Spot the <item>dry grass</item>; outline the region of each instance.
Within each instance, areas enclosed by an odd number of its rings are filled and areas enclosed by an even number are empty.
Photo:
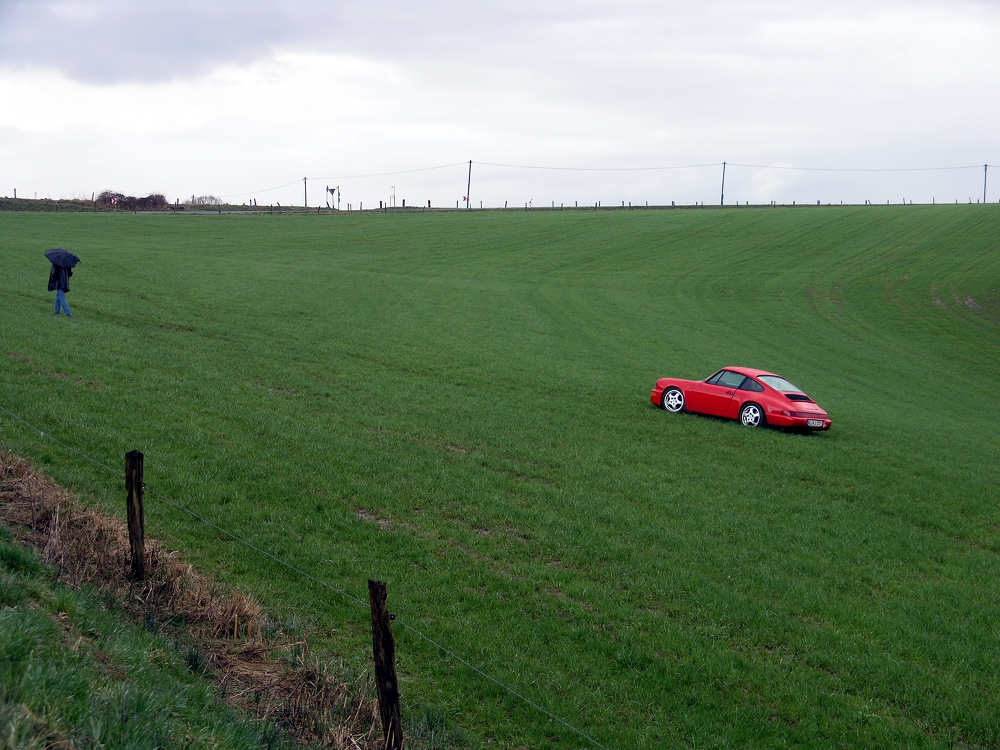
[[[313,655],[304,642],[288,643],[280,635],[267,637],[266,616],[259,603],[238,590],[229,590],[204,576],[153,539],[146,537],[145,558],[146,580],[138,583],[129,579],[129,542],[125,522],[81,503],[51,479],[20,458],[0,450],[0,519],[18,539],[40,550],[45,561],[57,567],[61,579],[72,586],[89,585],[109,595],[138,620],[182,632],[190,644],[189,663],[195,670],[213,673],[225,701],[281,726],[299,743],[340,749],[371,750],[383,746],[372,680],[367,673],[351,678]]]

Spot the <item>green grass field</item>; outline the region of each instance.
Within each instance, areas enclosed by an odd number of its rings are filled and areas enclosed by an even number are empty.
[[[55,582],[55,571],[47,568],[35,554],[12,542],[8,530],[0,526],[0,747],[4,750],[41,750],[45,748],[148,748],[181,747],[200,750],[222,747],[244,750],[290,750],[294,745],[273,726],[254,723],[220,701],[209,683],[193,669],[180,644],[125,622],[121,612],[109,611],[100,595],[88,590],[72,590]]]
[[[146,484],[323,579],[366,600],[366,578],[388,580],[391,609],[408,622],[615,750],[672,747],[983,747],[1000,745],[1000,484],[1000,209],[987,206],[891,207],[244,217],[0,214],[0,403],[99,461],[118,467],[129,448],[146,452]],[[310,630],[325,648],[361,661],[370,654],[369,612],[303,580],[147,495],[147,526],[208,572],[254,593],[270,610]],[[587,743],[396,625],[401,688],[409,710],[433,705],[492,746],[584,747]],[[829,433],[802,436],[654,409],[648,390],[660,376],[705,377],[727,363],[775,370],[811,394],[835,420]],[[107,474],[0,414],[1,444],[34,459],[57,479],[123,513],[123,487]],[[65,246],[83,257],[68,297],[74,318],[53,317],[44,249]]]

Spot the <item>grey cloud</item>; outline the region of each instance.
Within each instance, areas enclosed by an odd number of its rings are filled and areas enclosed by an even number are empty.
[[[247,63],[265,56],[281,46],[308,43],[337,36],[342,26],[339,3],[311,3],[195,2],[180,0],[169,2],[130,2],[122,0],[82,0],[78,2],[32,2],[0,0],[0,65],[53,67],[76,79],[90,82],[153,81],[197,75],[221,63]]]
[[[745,46],[749,30],[773,20],[816,15],[817,11],[783,0],[749,4],[730,1],[708,3],[638,2],[621,5],[598,2],[538,2],[472,3],[447,0],[419,3],[351,3],[341,0],[282,2],[175,0],[171,2],[123,0],[57,0],[53,2],[0,1],[0,64],[53,67],[76,79],[90,82],[153,81],[194,76],[222,63],[249,63],[283,49],[345,52],[375,58],[403,60],[459,78],[485,66],[498,71],[519,70],[525,75],[562,80],[587,72],[577,83],[582,86],[601,82],[603,71],[624,75],[617,86],[648,76],[672,51],[689,53],[679,72],[696,69],[701,53],[714,55]],[[854,3],[833,3],[831,13],[861,13]]]
[[[470,53],[496,47],[524,35],[539,24],[580,14],[580,10],[565,13],[555,4],[546,12],[533,11],[527,3],[481,6],[471,12],[467,4],[449,1],[423,4],[322,2],[315,0],[282,3],[175,0],[171,2],[130,2],[126,0],[79,0],[41,3],[21,0],[0,0],[0,65],[53,67],[78,80],[101,83],[128,81],[157,81],[198,75],[219,64],[246,64],[281,50],[347,52],[377,58],[426,58],[453,63],[470,58]]]

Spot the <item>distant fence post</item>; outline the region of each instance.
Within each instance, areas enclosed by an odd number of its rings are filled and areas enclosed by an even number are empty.
[[[131,557],[131,576],[133,580],[140,581],[145,579],[144,556],[144,546],[143,471],[144,455],[140,451],[134,450],[125,454],[125,474],[127,494],[127,511],[128,527]]]
[[[401,750],[403,745],[403,735],[401,727],[400,697],[398,690],[394,656],[395,644],[390,625],[390,616],[387,605],[386,583],[368,580],[372,623],[373,650],[379,707],[384,734],[386,750]]]

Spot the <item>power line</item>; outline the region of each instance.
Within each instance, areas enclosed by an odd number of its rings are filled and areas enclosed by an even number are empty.
[[[323,177],[310,177],[305,179],[323,180],[346,179],[357,179],[371,177],[396,175],[435,170],[464,165],[465,161],[460,163],[451,164],[422,168],[389,172],[354,175],[347,175]],[[301,180],[297,180],[281,185],[254,191],[237,194],[230,194],[219,197],[223,198],[229,198],[242,197],[269,192],[297,184]]]
[[[574,167],[552,166],[524,165],[483,162],[476,163],[483,165],[506,168],[563,171],[586,171],[603,172],[626,171],[657,171],[701,168],[721,166],[721,163],[710,163],[686,165],[641,167]]]
[[[887,168],[845,168],[757,164],[730,162],[724,162],[730,166],[747,168],[790,171],[861,173],[893,173],[968,170],[992,166],[998,169],[997,165],[972,165],[929,167]],[[720,162],[679,165],[628,167],[584,167],[476,162],[482,165],[510,169],[583,172],[632,172],[698,169],[723,166]],[[317,180],[336,180],[357,179],[415,173],[465,166],[468,161],[421,168],[374,173],[305,178]],[[219,196],[223,198],[234,198],[260,194],[292,186],[298,183],[298,179],[288,183],[260,190]]]
[[[980,169],[982,165],[949,166],[941,167],[888,168],[840,168],[763,165],[728,162],[730,166],[735,166],[751,168],[796,171],[846,172],[859,173],[881,173],[904,172],[938,171]]]
[[[170,499],[144,483],[144,489],[169,505],[187,514],[240,544],[255,551],[289,570],[320,586],[364,607],[369,607],[367,602],[314,576],[205,518],[187,507]],[[483,677],[583,738],[602,750],[609,750],[606,746],[503,682],[495,678],[411,625],[393,615],[394,619],[403,627]],[[50,440],[116,476],[121,476],[121,473],[45,432],[0,404],[2,411],[36,432],[42,437]]]
[[[436,170],[460,166],[464,166],[467,162],[461,162],[457,163],[415,169],[376,173],[353,175],[346,175],[322,177],[312,177],[308,179],[330,180],[339,179],[356,179],[383,176],[391,176],[401,174],[406,174]]]
[[[893,168],[838,168],[798,166],[768,165],[730,162],[664,166],[638,167],[577,167],[532,165],[476,162],[483,165],[507,168],[564,171],[597,171],[601,172],[620,171],[652,171],[690,169],[724,166],[723,165],[762,169],[769,169],[799,171],[856,172],[901,172],[981,169],[983,165],[972,165],[933,167]]]
[[[226,198],[243,197],[268,192],[290,186],[298,183],[299,179],[294,181],[281,185],[261,190],[253,191],[240,194],[232,194],[221,196],[219,198]]]

